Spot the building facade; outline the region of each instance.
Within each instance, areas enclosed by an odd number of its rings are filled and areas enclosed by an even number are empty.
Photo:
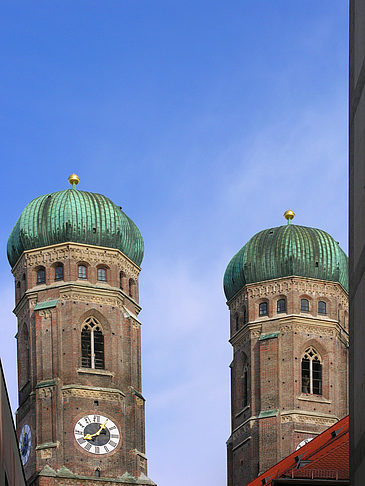
[[[9,237],[8,256],[15,279],[15,311],[18,321],[18,372],[19,406],[17,413],[17,428],[22,460],[28,484],[37,485],[154,484],[147,476],[144,430],[144,401],[141,388],[141,324],[138,318],[139,311],[138,280],[143,253],[143,239],[137,227],[118,206],[104,196],[77,190],[78,177],[74,175],[69,178],[72,188],[38,197],[26,206]]]
[[[348,413],[348,330],[347,257],[331,236],[321,230],[289,224],[257,233],[233,258],[227,268],[224,279],[224,287],[230,314],[230,339],[233,349],[233,360],[231,364],[231,435],[227,443],[228,453],[228,486],[244,485],[291,453],[300,445],[310,440],[343,417]]]
[[[365,171],[365,140],[364,136],[365,124],[365,3],[361,0],[350,0],[349,80],[349,226],[350,324],[350,461],[351,483],[354,486],[364,485],[365,471],[365,390],[364,386],[365,366],[364,348],[365,336],[363,321],[365,310],[365,223],[364,189]]]

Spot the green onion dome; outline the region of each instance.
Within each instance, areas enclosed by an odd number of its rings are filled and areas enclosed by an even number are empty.
[[[318,229],[291,224],[286,225],[263,230],[252,237],[230,261],[224,274],[224,291],[228,301],[247,284],[260,282],[281,277],[298,276],[338,282],[348,291],[348,258],[337,242],[326,232]]]
[[[13,266],[24,251],[66,242],[73,242],[118,249],[140,267],[144,252],[144,245],[142,236],[136,225],[121,209],[105,196],[99,194],[77,190],[75,186],[78,182],[72,181],[70,175],[70,181],[73,185],[71,189],[61,191],[37,197],[27,205],[21,214],[8,239],[7,252],[10,265]]]

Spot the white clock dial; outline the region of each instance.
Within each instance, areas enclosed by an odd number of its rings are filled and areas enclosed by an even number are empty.
[[[31,447],[31,430],[29,426],[30,425],[25,424],[22,429],[20,435],[19,442],[19,446],[21,457],[22,463],[24,466],[27,462],[29,458]]]
[[[105,454],[113,451],[118,446],[120,439],[120,433],[118,428],[110,418],[97,414],[89,414],[91,415],[86,415],[76,422],[74,429],[74,435],[77,442],[82,448],[88,452],[95,454]]]

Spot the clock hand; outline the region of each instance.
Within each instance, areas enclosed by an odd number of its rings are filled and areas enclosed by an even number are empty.
[[[99,436],[103,429],[105,429],[108,419],[106,419],[106,421],[102,424],[100,425],[99,429],[96,433],[92,434],[86,434],[84,437],[85,440],[91,440],[93,437],[98,436]]]

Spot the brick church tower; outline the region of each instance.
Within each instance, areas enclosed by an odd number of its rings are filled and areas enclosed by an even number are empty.
[[[69,178],[72,188],[38,197],[28,204],[15,225],[8,242],[8,256],[15,279],[15,313],[19,322],[17,331],[19,407],[17,413],[17,431],[22,460],[29,485],[98,485],[131,484],[154,485],[147,475],[144,430],[144,400],[141,390],[141,324],[139,320],[138,278],[144,249],[142,237],[137,227],[123,211],[105,196],[77,190],[78,177],[73,175]]]
[[[348,268],[347,258],[337,242],[322,230],[290,224],[295,213],[288,210],[285,214],[288,224],[259,232],[232,258],[225,272],[224,287],[230,314],[230,339],[233,349],[233,360],[231,364],[231,435],[227,443],[228,461],[228,486],[243,486],[306,442],[343,417],[348,413]]]

